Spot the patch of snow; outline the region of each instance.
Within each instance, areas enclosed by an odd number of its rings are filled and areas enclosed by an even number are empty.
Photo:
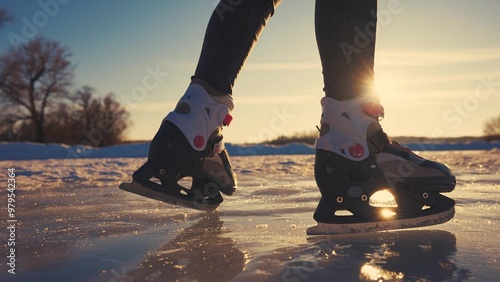
[[[102,158],[143,158],[148,156],[149,142],[124,144],[101,148],[97,148],[80,145],[70,146],[62,144],[44,144],[25,142],[0,142],[0,160],[35,160],[58,159]],[[247,145],[225,144],[230,156],[251,156],[274,155],[297,155],[314,154],[314,147],[309,145],[300,143],[294,143],[282,146],[266,145]],[[466,143],[420,144],[413,143],[404,145],[415,151],[480,150],[496,150],[500,148],[500,142],[483,142],[478,141]]]

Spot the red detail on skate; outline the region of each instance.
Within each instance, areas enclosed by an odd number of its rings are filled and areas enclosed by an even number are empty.
[[[349,148],[349,152],[352,157],[356,158],[360,158],[364,153],[364,147],[358,143],[357,142],[354,146]]]
[[[204,146],[205,142],[204,137],[200,135],[199,135],[194,138],[194,146],[197,148],[202,148]]]
[[[213,154],[216,155],[217,155],[222,151],[223,147],[223,143],[222,142],[218,142],[220,143],[215,144],[213,148]]]
[[[225,116],[225,117],[223,121],[223,125],[228,126],[229,126],[229,125],[231,122],[233,118],[229,113]]]
[[[375,117],[379,117],[383,118],[384,116],[384,109],[382,105],[378,103],[370,102],[365,104],[364,103],[363,108],[364,112],[369,115]]]

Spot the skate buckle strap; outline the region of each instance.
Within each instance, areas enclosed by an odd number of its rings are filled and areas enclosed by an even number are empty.
[[[388,144],[390,144],[390,140],[386,134],[381,130],[379,130],[367,139],[368,143],[368,145],[378,153],[378,152],[382,151],[383,147]]]
[[[384,118],[384,109],[382,105],[378,103],[373,102],[369,102],[365,104],[364,103],[363,108],[364,112],[369,115],[380,120]]]
[[[229,113],[225,116],[225,117],[223,121],[223,125],[225,126],[229,126],[233,118]]]
[[[223,142],[222,140],[218,142],[213,144],[212,147],[212,153],[213,155],[217,155],[225,149],[225,147]]]

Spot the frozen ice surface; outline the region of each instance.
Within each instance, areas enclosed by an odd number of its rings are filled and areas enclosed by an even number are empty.
[[[443,162],[450,166],[458,180],[456,189],[447,195],[456,200],[456,216],[449,222],[441,225],[411,230],[335,236],[306,236],[306,229],[317,223],[311,218],[319,199],[319,191],[315,184],[313,173],[314,155],[239,156],[231,158],[239,179],[239,187],[234,196],[227,197],[216,212],[208,213],[173,206],[128,193],[117,188],[122,181],[130,181],[130,175],[144,162],[144,158],[56,159],[24,161],[1,161],[0,183],[7,183],[6,169],[14,166],[16,174],[16,217],[18,221],[16,232],[16,275],[8,274],[7,255],[6,205],[2,203],[0,213],[4,223],[0,235],[0,281],[333,281],[383,280],[426,281],[496,281],[500,275],[499,248],[500,236],[500,210],[498,196],[500,181],[500,151],[494,149],[489,151],[459,151],[423,152],[422,156]],[[8,202],[5,192],[2,202]]]

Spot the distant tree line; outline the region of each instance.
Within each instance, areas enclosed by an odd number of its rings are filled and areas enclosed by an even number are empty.
[[[85,144],[95,146],[107,146],[122,142],[125,138],[125,132],[129,124],[129,113],[118,101],[115,94],[110,93],[104,97],[96,96],[96,90],[89,86],[84,86],[80,89],[72,90],[75,66],[71,63],[69,51],[58,42],[41,37],[37,37],[24,44],[8,51],[0,57],[0,141],[28,141],[46,143]],[[5,11],[0,9],[0,27],[11,18]]]
[[[483,132],[487,141],[500,140],[500,115],[496,117],[492,117],[485,122]]]
[[[319,130],[315,129],[314,130],[295,133],[292,135],[281,135],[276,138],[272,140],[268,140],[261,143],[266,144],[275,145],[279,146],[292,143],[302,143],[310,145],[314,145],[315,144],[315,140],[319,137]]]
[[[394,137],[394,139],[401,143],[445,143],[443,142],[462,143],[472,141],[482,140],[490,142],[500,140],[500,114],[499,116],[490,118],[484,123],[483,130],[483,136],[481,137],[468,136],[458,137],[450,137],[432,138],[426,137],[406,136]],[[293,143],[302,143],[311,145],[315,145],[315,141],[319,136],[319,130],[313,130],[311,131],[300,132],[289,135],[282,135],[272,140],[267,140],[261,143],[263,144],[282,145]]]

